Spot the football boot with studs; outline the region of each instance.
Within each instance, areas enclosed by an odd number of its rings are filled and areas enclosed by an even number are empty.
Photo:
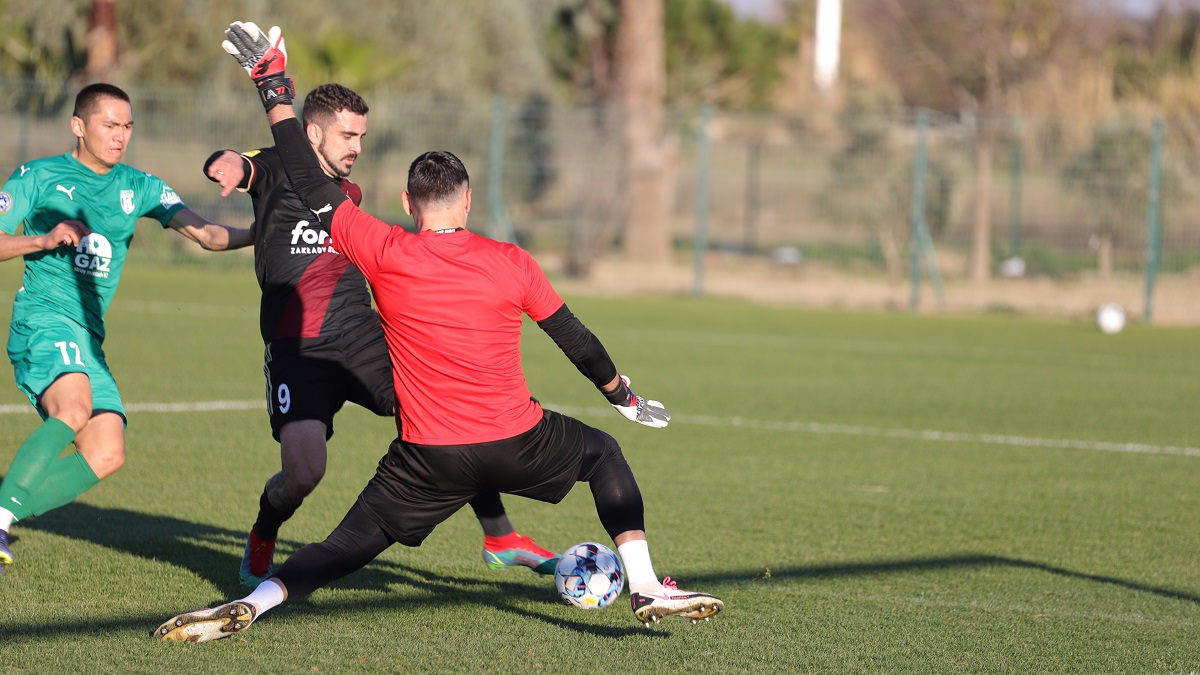
[[[701,620],[708,621],[722,610],[724,606],[723,601],[710,594],[680,590],[670,577],[665,577],[662,582],[661,590],[650,592],[631,592],[631,605],[636,618],[647,627],[667,616],[678,616],[695,624]]]

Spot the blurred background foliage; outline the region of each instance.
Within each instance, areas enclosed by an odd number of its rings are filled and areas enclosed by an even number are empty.
[[[232,17],[284,25],[297,79],[323,82],[335,77],[368,95],[380,91],[461,98],[541,96],[554,103],[587,103],[612,97],[619,0],[440,0],[436,2],[361,0],[352,4],[271,0],[0,0],[0,78],[43,84],[41,99],[22,102],[28,110],[51,112],[64,104],[64,95],[90,79],[158,86],[235,86],[238,76],[215,43]],[[856,0],[844,6],[841,86],[835,104],[844,104],[846,94],[866,89],[893,91],[903,105],[954,113],[979,112],[982,106],[995,105],[1012,114],[1037,115],[1068,112],[1081,117],[1096,117],[1095,101],[1161,106],[1167,115],[1196,118],[1199,98],[1195,68],[1200,9],[1190,2],[1165,2],[1149,19],[1120,12],[1116,5],[1094,0]],[[738,14],[735,0],[665,0],[666,104],[684,107],[708,102],[725,109],[800,113],[819,102],[811,82],[813,0],[779,0],[768,21]],[[89,66],[89,37],[107,5],[115,23],[115,53],[108,62]]]
[[[1130,12],[1131,0],[843,0],[838,81],[831,89],[814,83],[816,0],[775,0],[766,14],[747,13],[748,0],[361,0],[349,3],[261,0],[0,0],[0,116],[17,134],[0,142],[0,165],[62,146],[73,93],[87,81],[109,80],[136,93],[139,135],[130,163],[160,151],[184,190],[194,189],[194,164],[220,145],[243,148],[266,143],[260,122],[245,113],[245,76],[219,47],[221,32],[234,18],[284,26],[289,52],[289,72],[303,88],[335,79],[361,92],[372,104],[371,162],[355,173],[368,185],[368,204],[383,213],[399,211],[387,198],[401,188],[407,153],[452,146],[467,159],[489,228],[510,229],[528,245],[566,250],[565,271],[585,276],[594,260],[621,245],[625,256],[658,249],[647,241],[662,236],[682,255],[697,238],[697,222],[710,217],[717,225],[706,247],[766,256],[779,247],[803,248],[805,260],[867,260],[893,280],[904,276],[910,257],[915,109],[934,112],[923,173],[925,221],[937,242],[945,273],[982,280],[1023,242],[1030,273],[1058,274],[1092,265],[1104,275],[1139,267],[1146,251],[1146,210],[1154,118],[1166,129],[1161,174],[1167,267],[1186,273],[1200,257],[1200,240],[1187,216],[1200,199],[1200,73],[1196,73],[1200,0],[1143,0],[1150,11]],[[657,31],[661,41],[620,40],[634,25]],[[700,140],[709,144],[710,165],[697,158]],[[200,204],[221,212],[227,203]]]

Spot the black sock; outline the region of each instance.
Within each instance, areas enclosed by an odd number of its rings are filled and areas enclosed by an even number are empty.
[[[479,493],[471,500],[470,504],[486,536],[500,537],[515,531],[505,511],[499,494],[493,491]]]
[[[299,505],[285,512],[278,509],[271,503],[265,490],[260,497],[258,517],[253,526],[254,531],[263,541],[270,541],[277,538],[280,526],[294,514]]]

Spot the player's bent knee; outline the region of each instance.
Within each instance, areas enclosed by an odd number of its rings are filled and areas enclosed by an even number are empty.
[[[623,455],[619,443],[609,434],[600,430],[589,427],[585,433],[585,448],[583,461],[577,481],[589,482],[598,468],[614,460],[623,460]]]
[[[45,407],[48,417],[56,419],[70,427],[77,434],[81,433],[90,421],[92,416],[92,410],[90,405],[80,404],[73,404],[69,405],[64,405],[54,408],[47,406]]]
[[[300,461],[284,467],[283,475],[286,493],[295,498],[303,498],[312,493],[323,478],[326,468],[325,462],[310,462]]]
[[[301,499],[306,497],[314,491],[319,484],[323,477],[324,471],[318,472],[299,472],[293,475],[289,475],[286,484],[286,490],[292,497]]]
[[[124,421],[122,415],[107,412],[93,417],[83,430],[76,435],[75,444],[79,451],[98,478],[102,479],[122,468],[125,464]]]
[[[85,455],[85,459],[95,475],[99,479],[103,479],[113,474],[125,466],[125,456],[122,451],[121,453],[105,453],[98,456],[89,456]]]

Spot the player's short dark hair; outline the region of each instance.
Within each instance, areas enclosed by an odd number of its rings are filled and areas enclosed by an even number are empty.
[[[459,158],[447,151],[433,151],[424,153],[413,160],[409,168],[407,190],[412,201],[418,204],[436,203],[452,197],[465,187],[469,187],[469,177],[465,167]]]
[[[94,83],[86,86],[78,92],[75,101],[73,116],[83,118],[95,112],[100,98],[107,97],[115,98],[128,103],[132,102],[125,91],[114,85],[106,83]]]
[[[303,101],[302,116],[305,127],[314,123],[323,128],[327,126],[338,112],[345,110],[358,115],[366,115],[369,110],[367,103],[360,95],[343,85],[335,83],[321,84],[309,92]]]

